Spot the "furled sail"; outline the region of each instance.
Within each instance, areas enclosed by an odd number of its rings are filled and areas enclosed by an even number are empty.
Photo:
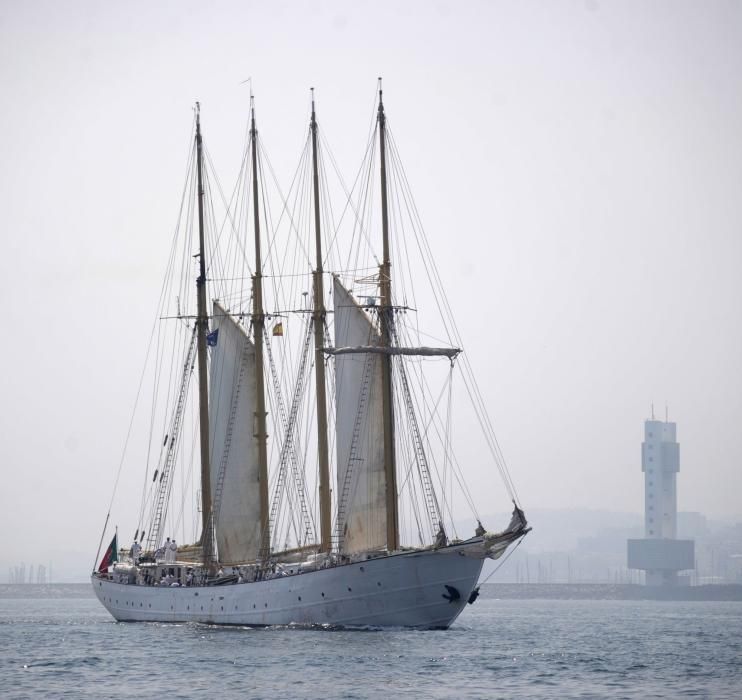
[[[377,353],[337,355],[335,359],[338,524],[341,548],[345,554],[384,548],[386,544],[386,515],[381,370],[381,358]],[[380,345],[380,337],[370,318],[336,277],[334,283],[334,320],[335,342],[338,347]]]
[[[253,426],[256,401],[255,370],[255,349],[246,332],[219,303],[214,302],[212,330],[210,337],[211,353],[209,406],[211,485],[215,523],[216,539],[220,562],[227,564],[255,560],[260,548],[260,512],[258,452]]]

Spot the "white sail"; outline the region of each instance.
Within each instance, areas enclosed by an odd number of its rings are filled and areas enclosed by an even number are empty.
[[[211,488],[214,509],[216,538],[220,563],[228,564],[255,560],[260,546],[260,506],[257,444],[253,428],[256,399],[255,372],[255,348],[245,331],[216,301],[213,308],[212,338],[217,340],[211,351],[209,412],[210,440]]]
[[[380,355],[372,353],[337,355],[335,361],[336,403],[338,524],[342,551],[347,554],[384,548],[386,544],[386,483],[384,465],[381,365]],[[335,342],[338,347],[380,345],[380,337],[370,318],[338,280],[334,277],[334,320]]]

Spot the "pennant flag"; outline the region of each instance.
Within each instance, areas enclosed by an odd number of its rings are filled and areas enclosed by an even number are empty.
[[[273,336],[283,336],[283,329],[282,322],[279,321],[273,326],[272,333]]]
[[[207,334],[206,338],[207,342],[207,345],[213,347],[217,345],[218,340],[218,336],[219,330],[217,329]]]
[[[107,572],[109,566],[118,561],[117,549],[117,535],[115,534],[104,555],[99,565],[98,572]]]

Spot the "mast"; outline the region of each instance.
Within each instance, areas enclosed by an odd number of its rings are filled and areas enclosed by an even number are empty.
[[[260,239],[258,177],[257,168],[257,132],[255,120],[254,99],[251,94],[251,144],[255,253],[255,273],[253,277],[253,312],[251,318],[253,329],[255,352],[256,398],[255,429],[255,436],[258,442],[260,497],[260,511],[261,533],[260,558],[266,560],[270,551],[269,511],[267,440],[263,356],[264,328],[265,316],[263,308],[262,287],[262,261]]]
[[[317,125],[314,100],[314,89],[312,88],[312,107],[310,128],[312,137],[314,214],[315,224],[316,268],[313,274],[314,292],[313,320],[315,348],[315,369],[318,441],[320,516],[320,552],[329,552],[331,548],[331,501],[327,425],[326,381],[323,350],[324,344],[324,326],[326,315],[324,300],[322,252],[320,220],[319,189],[317,150]]]
[[[384,440],[384,457],[386,488],[387,547],[390,552],[399,548],[399,537],[395,450],[394,439],[394,426],[392,382],[392,359],[390,354],[381,354],[382,378],[382,397]],[[378,114],[380,157],[383,251],[383,261],[380,267],[380,281],[381,303],[380,313],[381,341],[382,346],[387,348],[391,347],[393,316],[391,285],[391,266],[389,244],[386,161],[386,123],[380,78]]]
[[[207,374],[207,347],[208,317],[206,305],[206,266],[203,203],[204,193],[202,172],[203,168],[203,153],[200,123],[200,104],[196,102],[196,134],[199,246],[199,275],[197,279],[197,352],[199,376],[199,412],[201,467],[202,529],[201,542],[205,564],[210,562],[212,554],[212,508],[209,447],[208,381]]]

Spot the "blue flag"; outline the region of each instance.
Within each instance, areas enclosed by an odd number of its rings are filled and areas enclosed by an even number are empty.
[[[217,345],[218,337],[219,330],[217,329],[207,334],[206,338],[207,342],[207,345],[213,347]]]

